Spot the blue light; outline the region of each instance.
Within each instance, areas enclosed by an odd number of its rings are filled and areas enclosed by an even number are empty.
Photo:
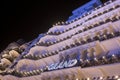
[[[78,18],[83,15],[92,10],[96,7],[102,4],[103,3],[99,0],[91,0],[91,1],[82,6],[78,8],[73,11],[72,12],[73,15],[69,17],[70,18],[66,21],[69,22],[75,19],[76,18]]]

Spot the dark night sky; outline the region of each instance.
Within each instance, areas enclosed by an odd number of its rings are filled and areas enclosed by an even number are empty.
[[[89,1],[91,0],[41,0],[37,1],[33,0],[33,1],[28,0],[30,1],[23,0],[25,1],[18,0],[14,1],[8,0],[10,1],[4,1],[4,5],[1,9],[2,14],[1,16],[2,22],[0,32],[0,50],[4,49],[9,43],[17,40],[21,38],[22,38],[27,41],[29,41],[37,37],[38,35],[38,34],[46,32],[51,26],[53,24],[59,21],[63,21],[67,20],[70,15],[73,14],[70,12],[75,9]]]

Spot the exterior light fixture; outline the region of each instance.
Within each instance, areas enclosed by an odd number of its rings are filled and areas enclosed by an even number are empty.
[[[76,80],[79,80],[77,77]]]
[[[118,79],[120,77],[117,75],[116,74],[115,79]]]

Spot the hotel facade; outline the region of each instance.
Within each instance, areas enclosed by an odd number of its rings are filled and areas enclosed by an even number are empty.
[[[3,80],[120,80],[120,26],[120,0],[111,0],[104,3],[103,2],[102,4],[100,0],[91,0],[91,1],[80,7],[76,9],[72,12],[73,15],[69,17],[69,19],[65,22],[58,22],[45,33],[41,34],[35,39],[27,43],[20,44],[16,43],[2,52],[1,56],[0,71],[0,79]]]

